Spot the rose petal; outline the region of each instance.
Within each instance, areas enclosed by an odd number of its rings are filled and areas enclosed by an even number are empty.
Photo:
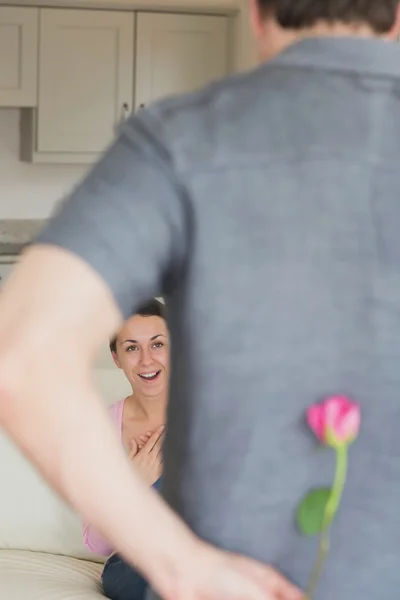
[[[314,433],[319,440],[323,442],[324,440],[324,421],[323,417],[324,413],[323,407],[322,405],[314,404],[307,409],[307,422],[310,428]]]
[[[335,431],[345,405],[344,405],[342,397],[331,397],[327,399],[323,402],[324,410],[324,427],[327,428],[329,427],[332,431]]]
[[[359,432],[361,416],[359,406],[352,404],[354,405],[350,406],[347,412],[343,417],[338,425],[336,433],[337,437],[341,440],[344,441],[356,438]]]

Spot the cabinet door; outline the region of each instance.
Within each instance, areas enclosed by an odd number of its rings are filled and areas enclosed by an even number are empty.
[[[39,90],[36,150],[40,152],[81,153],[100,153],[113,138],[116,126],[132,107],[133,85],[133,59],[134,13],[123,12],[59,9],[42,9],[40,13]]]
[[[137,17],[135,107],[139,107],[157,99],[171,95],[193,91],[214,80],[227,75],[228,65],[228,25],[227,17],[152,13],[139,13]]]
[[[37,105],[37,58],[38,36],[38,9],[0,6],[0,106],[11,107],[32,107]]]

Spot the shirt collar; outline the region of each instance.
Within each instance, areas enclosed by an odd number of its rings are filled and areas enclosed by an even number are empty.
[[[400,44],[373,38],[339,37],[312,37],[300,41],[292,45],[272,60],[269,64],[319,69],[387,77],[400,77]]]

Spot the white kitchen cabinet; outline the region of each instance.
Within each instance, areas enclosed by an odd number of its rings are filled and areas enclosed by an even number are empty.
[[[0,6],[0,107],[18,107],[37,106],[37,64],[38,42],[38,18],[39,12],[38,8]]]
[[[93,162],[113,139],[118,124],[132,110],[134,57],[134,12],[58,9],[40,9],[40,20],[38,110],[22,114],[22,127],[23,135],[22,152],[23,158],[37,162]]]
[[[135,108],[166,96],[193,91],[210,82],[226,75],[228,71],[228,29],[229,19],[222,16],[207,16],[187,14],[141,13],[137,14],[135,101]]]
[[[39,9],[39,69],[37,109],[24,109],[21,114],[21,156],[23,160],[45,163],[94,163],[112,140],[118,125],[132,110],[162,97],[192,91],[227,74],[229,63],[229,18],[222,16],[205,16],[190,14],[147,13],[143,12],[64,9]]]

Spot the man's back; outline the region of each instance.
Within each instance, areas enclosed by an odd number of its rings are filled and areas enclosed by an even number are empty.
[[[297,503],[309,488],[333,481],[333,453],[321,452],[303,420],[307,406],[332,394],[347,394],[362,404],[362,425],[359,439],[351,449],[349,479],[332,535],[332,546],[317,600],[374,600],[380,593],[387,600],[397,600],[400,581],[396,560],[400,533],[398,511],[400,447],[396,421],[400,378],[400,272],[399,204],[400,174],[400,49],[385,42],[348,39],[316,39],[301,42],[253,73],[219,84],[197,95],[163,103],[131,120],[118,146],[103,161],[41,239],[58,243],[87,259],[108,282],[126,316],[130,305],[161,289],[167,294],[174,349],[169,430],[166,446],[165,497],[199,535],[223,547],[250,555],[273,565],[304,587],[315,557],[316,540],[301,537],[296,530],[294,515]],[[95,182],[121,178],[119,201],[122,208],[118,217],[106,203],[113,202],[100,188],[94,197]],[[149,163],[159,164],[166,178],[148,184]],[[130,151],[143,167],[139,175],[125,173]],[[114,251],[106,254],[107,241]]]
[[[278,59],[251,74],[221,85],[219,90],[163,108],[166,131],[178,169],[192,203],[190,252],[183,281],[171,298],[170,306],[176,352],[166,464],[166,496],[200,536],[228,549],[242,552],[275,566],[301,586],[306,584],[316,552],[316,540],[303,538],[296,531],[294,513],[299,500],[309,488],[331,483],[334,474],[333,453],[319,451],[315,440],[304,424],[305,407],[334,393],[346,394],[362,403],[361,437],[351,449],[349,479],[332,535],[332,548],[318,597],[325,600],[383,597],[396,600],[400,589],[400,572],[396,565],[400,540],[400,445],[397,422],[400,387],[400,201],[400,49],[382,42],[342,40],[309,40],[294,46]]]

